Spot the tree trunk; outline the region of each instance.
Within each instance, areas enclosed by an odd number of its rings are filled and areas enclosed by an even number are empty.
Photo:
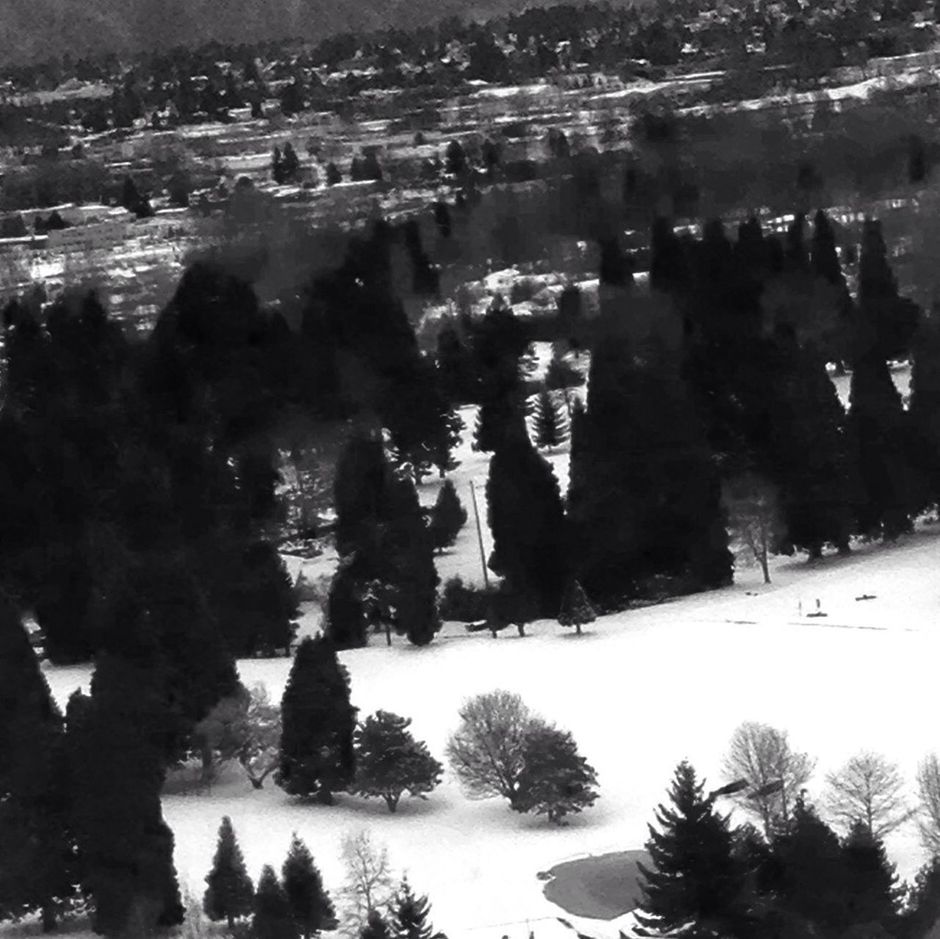
[[[766,545],[764,545],[760,557],[760,563],[765,584],[770,584],[771,580],[768,563],[768,554]]]
[[[201,783],[208,784],[212,782],[215,772],[212,747],[205,741],[200,748],[201,768]]]
[[[235,924],[234,921],[234,917],[230,912],[227,917],[227,921],[229,933],[233,933]]]
[[[57,921],[55,908],[52,903],[47,903],[42,906],[41,914],[42,932],[49,933],[56,931]]]
[[[397,811],[398,797],[394,795],[387,794],[384,798],[387,804],[390,813],[394,813]]]
[[[316,800],[319,804],[330,806],[334,804],[333,793],[327,788],[321,786],[318,790],[316,796]]]
[[[576,635],[581,636],[582,634],[582,627],[580,622],[576,622],[575,625],[576,631]]]
[[[387,645],[387,647],[391,647],[392,643],[391,630],[391,624],[387,619],[385,625],[385,630]]]
[[[525,637],[525,623],[516,623],[517,627],[518,633],[520,637]]]

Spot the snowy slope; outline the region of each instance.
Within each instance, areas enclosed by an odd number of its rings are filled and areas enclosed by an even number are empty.
[[[462,635],[457,628],[425,649],[377,646],[341,655],[351,672],[354,701],[365,714],[381,707],[414,717],[414,730],[440,756],[463,697],[500,686],[518,691],[532,707],[571,729],[599,774],[602,796],[596,807],[564,829],[551,829],[541,820],[514,815],[500,800],[468,801],[450,777],[426,802],[407,802],[395,817],[378,804],[342,796],[334,808],[296,805],[273,787],[256,794],[235,774],[210,794],[166,796],[164,810],[177,836],[176,859],[183,880],[198,889],[210,862],[220,815],[231,814],[253,874],[266,862],[280,864],[294,828],[309,841],[330,887],[340,886],[339,844],[344,831],[364,826],[389,846],[392,862],[432,897],[436,921],[450,936],[526,938],[534,921],[560,914],[543,898],[536,874],[567,858],[641,846],[654,805],[661,799],[676,761],[686,757],[713,780],[731,732],[742,719],[764,720],[789,729],[794,744],[820,757],[815,784],[861,746],[879,750],[898,762],[909,781],[921,756],[940,744],[933,719],[935,665],[940,651],[940,587],[932,576],[940,561],[940,540],[928,529],[895,548],[869,548],[848,559],[828,558],[814,567],[786,560],[775,569],[775,585],[761,588],[754,573],[746,571],[739,586],[649,609],[602,618],[579,640],[551,622],[534,624],[532,637]],[[243,680],[265,682],[274,697],[280,696],[290,663],[278,660],[240,662]],[[908,877],[922,860],[913,826],[888,842],[901,874]],[[59,702],[88,677],[87,669],[48,669],[49,681]],[[799,617],[814,608],[817,597],[828,619]],[[544,921],[536,939],[554,935]]]
[[[469,634],[458,624],[447,624],[432,646],[418,650],[402,642],[341,653],[351,675],[354,702],[364,715],[382,707],[414,718],[413,729],[440,758],[464,697],[499,687],[515,690],[535,709],[571,730],[599,775],[601,798],[595,807],[563,829],[550,828],[543,820],[514,815],[501,800],[469,801],[449,775],[427,801],[407,801],[393,817],[379,804],[341,795],[332,808],[298,805],[271,785],[257,793],[233,771],[209,793],[164,796],[164,811],[176,834],[176,860],[182,880],[200,894],[221,815],[231,815],[254,876],[265,862],[280,865],[294,829],[309,842],[331,890],[341,886],[340,843],[344,832],[367,826],[389,849],[392,863],[432,898],[435,923],[453,939],[552,938],[573,934],[556,919],[560,915],[587,935],[616,939],[615,925],[576,921],[543,898],[538,874],[567,859],[641,847],[654,806],[662,799],[676,762],[687,757],[714,782],[731,732],[743,720],[762,720],[789,730],[794,745],[820,758],[810,793],[817,795],[826,774],[863,746],[881,752],[899,763],[912,795],[917,761],[940,744],[933,716],[936,662],[940,661],[940,581],[940,527],[928,527],[894,547],[862,546],[849,558],[827,557],[811,566],[799,559],[776,559],[773,585],[764,587],[756,571],[745,568],[732,588],[600,619],[579,639],[551,621],[532,624],[530,636]],[[443,578],[458,573],[476,583],[483,580],[468,485],[475,480],[485,530],[485,483],[488,454],[474,454],[465,442],[453,480],[471,516],[454,549],[437,560]],[[281,695],[290,662],[275,659],[240,662],[244,682],[263,681],[276,701]],[[888,841],[901,875],[909,878],[922,860],[914,824]],[[52,691],[63,706],[72,689],[88,684],[88,668],[48,668]],[[567,479],[567,451],[549,455],[564,489]],[[432,477],[421,488],[422,503],[432,503],[441,482]],[[321,574],[335,561],[326,555],[310,563]],[[810,617],[818,601],[826,617]],[[473,408],[462,413],[472,429]]]

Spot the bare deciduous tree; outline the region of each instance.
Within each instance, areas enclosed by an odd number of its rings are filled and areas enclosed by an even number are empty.
[[[774,553],[783,529],[783,525],[777,495],[773,486],[764,479],[753,474],[744,474],[731,481],[725,488],[723,498],[728,515],[732,543],[738,552],[744,552],[760,566],[765,584],[770,584],[769,556]]]
[[[917,783],[920,803],[918,817],[918,824],[923,846],[929,856],[940,856],[940,762],[936,754],[930,754],[923,760],[918,768]]]
[[[281,732],[280,708],[271,702],[264,686],[258,682],[249,690],[242,688],[235,695],[222,699],[194,730],[193,743],[203,762],[203,782],[211,782],[216,775],[217,763],[237,759],[255,789],[261,789],[265,780],[276,768],[278,761],[278,750]]]
[[[342,857],[346,870],[346,881],[339,894],[344,908],[342,931],[349,936],[358,937],[365,926],[370,912],[377,911],[384,914],[394,894],[395,885],[386,847],[374,844],[368,831],[363,829],[345,834],[342,843]]]
[[[519,776],[523,768],[526,733],[532,725],[534,718],[518,694],[502,690],[497,690],[468,699],[459,711],[460,725],[447,744],[446,755],[455,773],[470,797],[483,798],[494,796],[502,796],[512,801],[517,790]]]
[[[910,819],[914,813],[907,806],[901,794],[904,782],[896,766],[885,759],[882,755],[866,751],[853,756],[838,771],[827,776],[827,808],[836,821],[848,831],[858,822],[862,823],[873,837],[881,839]]]
[[[728,782],[744,778],[751,788],[733,796],[743,810],[761,819],[765,833],[769,835],[775,823],[786,818],[813,772],[815,761],[806,754],[792,750],[786,733],[763,723],[745,722],[735,730],[722,770]],[[768,787],[778,781],[783,784],[779,790],[756,796],[754,792]]]

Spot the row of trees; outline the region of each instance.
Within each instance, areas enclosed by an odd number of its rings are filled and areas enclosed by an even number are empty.
[[[911,816],[898,795],[901,783],[896,768],[875,753],[860,753],[828,777],[826,803],[844,833],[839,837],[810,802],[804,785],[813,769],[808,756],[791,750],[785,734],[763,725],[745,723],[735,733],[725,767],[729,783],[708,793],[688,762],[677,767],[667,804],[659,805],[646,847],[650,862],[640,865],[642,901],[636,914],[642,936],[676,935],[749,937],[768,936],[872,936],[923,939],[934,927],[940,912],[940,864],[936,852],[937,758],[925,760],[919,775],[923,804],[922,834],[930,858],[910,886],[900,884],[881,840]],[[716,810],[717,799],[729,795],[761,823],[761,830],[747,822],[736,829]]]
[[[239,925],[250,917],[248,935],[256,939],[305,939],[336,930],[340,925],[332,899],[305,843],[295,833],[279,876],[271,865],[264,865],[256,889],[250,877],[230,819],[225,816],[220,826],[216,851],[203,900],[203,910],[211,921],[226,921],[229,933],[242,935]],[[445,939],[443,933],[433,931],[430,920],[430,905],[426,897],[414,893],[406,874],[395,893],[389,892],[390,874],[385,853],[376,851],[365,834],[345,838],[344,851],[349,881],[342,894],[349,905],[344,926],[360,939]]]
[[[439,783],[443,767],[409,731],[410,720],[382,710],[356,726],[356,710],[349,702],[349,679],[328,639],[307,639],[299,647],[284,694],[281,711],[283,724],[276,781],[287,793],[331,805],[334,792],[346,790],[368,797],[382,797],[393,813],[404,791],[422,797]],[[503,796],[515,811],[545,814],[553,823],[592,804],[597,799],[595,770],[579,755],[573,736],[531,713],[518,696],[501,690],[469,699],[460,711],[460,726],[448,743],[447,759],[472,797]]]
[[[621,608],[632,600],[722,586],[732,580],[728,509],[735,513],[732,526],[766,563],[766,553],[804,551],[813,559],[828,545],[846,553],[854,536],[891,540],[911,530],[914,517],[938,503],[937,381],[939,344],[936,324],[899,293],[878,222],[866,222],[860,253],[857,297],[850,294],[828,218],[820,211],[808,241],[803,216],[797,216],[783,240],[763,232],[755,218],[743,223],[733,243],[718,222],[706,224],[701,240],[674,235],[669,224],[659,220],[653,230],[649,295],[633,288],[629,261],[613,241],[601,245],[601,316],[573,323],[574,338],[590,342],[592,355],[586,408],[572,411],[570,482],[565,501],[549,464],[533,449],[525,425],[525,391],[520,368],[526,336],[510,310],[492,310],[483,320],[495,340],[475,437],[477,448],[493,450],[486,493],[494,548],[490,561],[517,620],[557,616],[565,586],[581,585],[592,602],[606,609]],[[890,360],[913,356],[911,404],[906,410],[890,376]],[[852,367],[850,407],[846,413],[825,367],[829,360]],[[444,366],[453,375],[457,358],[449,344]]]

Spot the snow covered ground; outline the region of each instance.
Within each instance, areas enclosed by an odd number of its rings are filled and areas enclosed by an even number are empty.
[[[862,747],[873,749],[898,762],[911,790],[918,760],[940,745],[940,732],[934,719],[936,664],[940,659],[940,584],[934,576],[940,562],[940,527],[927,526],[895,547],[862,546],[849,558],[828,557],[811,566],[800,560],[777,559],[773,585],[764,587],[756,570],[744,569],[735,587],[597,620],[579,639],[554,622],[533,623],[526,639],[505,633],[497,639],[448,623],[433,645],[419,650],[399,641],[341,654],[351,674],[353,699],[363,715],[382,707],[414,718],[413,730],[441,758],[447,737],[456,726],[458,705],[468,696],[500,687],[518,691],[532,708],[573,731],[582,751],[597,768],[602,796],[595,807],[563,829],[511,812],[502,800],[469,801],[449,774],[427,801],[406,801],[394,816],[382,804],[339,795],[336,807],[300,806],[270,783],[258,793],[233,770],[208,793],[165,795],[164,811],[176,834],[176,861],[182,882],[201,895],[222,814],[231,815],[253,876],[264,863],[281,864],[294,829],[310,844],[329,888],[337,891],[343,880],[339,846],[344,833],[364,827],[389,848],[391,863],[431,897],[435,923],[453,939],[520,939],[571,936],[558,915],[597,939],[616,939],[616,924],[576,920],[545,900],[537,874],[567,859],[642,847],[654,806],[662,800],[676,762],[686,757],[715,784],[730,734],[744,720],[764,721],[789,730],[793,744],[820,758],[810,794],[819,794],[825,775]],[[471,517],[452,552],[440,558],[441,575],[483,579],[469,495],[469,479],[477,480],[482,517],[487,454],[473,454],[465,443],[455,481]],[[285,659],[241,661],[238,668],[245,683],[261,682],[279,699],[291,664]],[[888,848],[902,875],[909,878],[923,860],[914,824],[889,839]],[[48,668],[47,677],[59,703],[89,679],[88,668]],[[440,481],[431,479],[422,488],[422,502],[433,502]],[[565,485],[567,454],[550,457]],[[808,617],[818,602],[826,617]]]

